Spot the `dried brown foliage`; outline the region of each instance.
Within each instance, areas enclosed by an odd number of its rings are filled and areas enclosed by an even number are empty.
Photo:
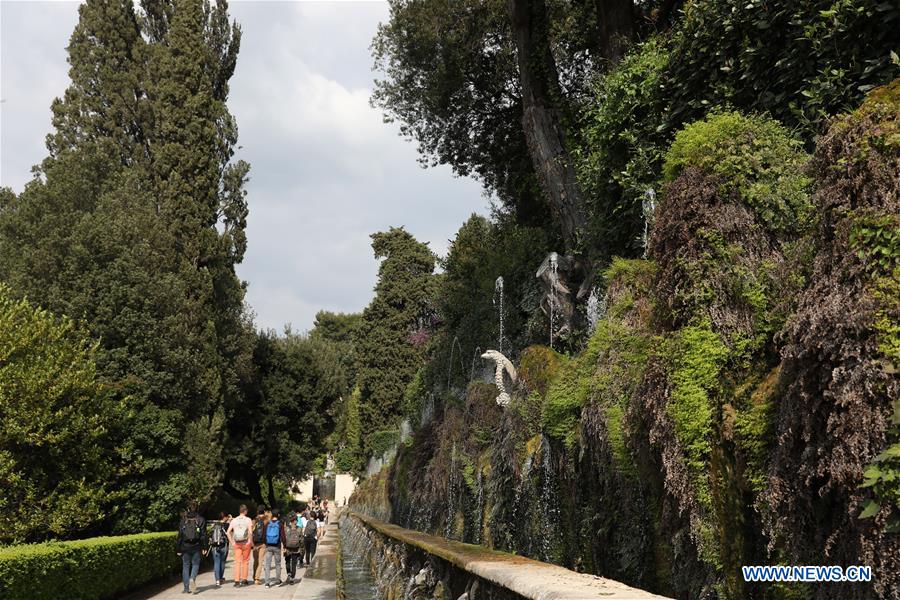
[[[864,259],[850,246],[854,222],[866,215],[900,215],[900,154],[898,146],[898,95],[900,87],[897,82],[873,95],[859,111],[836,120],[818,144],[811,168],[819,180],[814,202],[820,219],[813,239],[815,254],[810,283],[799,297],[798,306],[782,332],[782,379],[785,389],[778,415],[778,438],[770,475],[770,485],[763,498],[768,533],[773,547],[783,547],[790,562],[801,564],[869,564],[875,569],[875,586],[821,585],[816,591],[817,597],[869,597],[873,591],[884,598],[900,596],[900,535],[884,533],[887,506],[875,519],[858,519],[865,493],[860,487],[865,466],[886,446],[892,400],[900,399],[900,379],[879,352],[873,327],[875,305],[870,286],[873,276]]]
[[[768,231],[750,208],[737,197],[720,197],[720,181],[695,167],[689,167],[667,187],[649,243],[649,255],[659,267],[653,293],[659,302],[661,322],[672,329],[705,321],[731,346],[739,335],[749,339],[759,327],[759,307],[753,307],[747,296],[752,288],[762,289],[769,284],[767,274],[775,272],[784,261],[780,243],[774,234]]]

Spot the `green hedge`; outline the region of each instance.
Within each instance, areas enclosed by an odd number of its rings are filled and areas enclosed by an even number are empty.
[[[117,597],[123,593],[178,570],[180,566],[180,559],[175,552],[176,532],[166,532],[112,537],[100,537],[74,541],[12,546],[0,548],[0,598],[7,600],[51,600],[64,597],[73,599],[94,600]]]

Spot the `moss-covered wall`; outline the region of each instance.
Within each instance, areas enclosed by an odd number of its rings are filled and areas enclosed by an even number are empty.
[[[536,345],[521,352],[520,381],[509,408],[496,407],[494,386],[473,382],[463,401],[445,403],[436,419],[418,431],[384,475],[364,488],[354,501],[388,503],[394,523],[611,577],[653,591],[685,598],[892,597],[900,588],[900,419],[898,365],[900,318],[900,158],[897,123],[899,83],[874,91],[865,105],[851,115],[836,119],[810,158],[774,120],[719,113],[679,133],[666,162],[663,193],[655,217],[646,260],[617,259],[604,271],[605,311],[584,350],[570,357]],[[739,576],[741,564],[870,564],[876,572],[875,584],[746,585]]]

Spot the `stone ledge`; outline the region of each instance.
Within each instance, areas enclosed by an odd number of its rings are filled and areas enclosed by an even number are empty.
[[[491,550],[478,546],[455,541],[399,527],[347,509],[346,515],[357,520],[367,527],[385,536],[417,548],[427,553],[438,557],[479,578],[531,600],[586,600],[595,598],[613,600],[645,600],[666,598],[612,580],[592,575],[578,573],[562,567],[507,553]]]

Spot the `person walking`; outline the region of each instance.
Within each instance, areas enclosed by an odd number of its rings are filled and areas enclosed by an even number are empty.
[[[299,525],[297,515],[292,511],[288,516],[284,528],[284,553],[287,572],[287,584],[293,584],[296,579],[296,573],[298,561],[302,559],[303,547],[303,530]]]
[[[248,506],[241,504],[239,516],[231,520],[227,529],[227,533],[230,544],[234,547],[235,561],[234,587],[248,586],[250,556],[253,548],[252,538],[253,534],[253,521],[247,516]]]
[[[253,524],[252,537],[253,575],[255,584],[259,585],[263,583],[262,579],[263,563],[265,555],[265,531],[267,523],[266,514],[267,510],[264,505],[257,506],[257,516]]]
[[[266,524],[265,535],[265,582],[266,588],[272,587],[273,583],[279,586],[283,585],[281,578],[281,554],[285,539],[285,534],[284,525],[280,519],[280,513],[277,508],[273,508],[271,514],[271,520]],[[272,561],[275,563],[276,580],[274,581],[270,578]]]
[[[177,555],[182,558],[183,593],[197,593],[196,580],[200,565],[201,555],[206,555],[208,544],[205,519],[198,512],[198,506],[196,502],[192,501],[187,504],[187,509],[180,522],[176,543],[177,547]]]
[[[224,575],[225,565],[230,547],[228,533],[231,517],[227,512],[221,511],[219,520],[213,523],[212,530],[210,537],[210,552],[212,553],[214,561],[214,578],[217,587],[220,587],[225,581]]]
[[[298,527],[303,535],[305,531],[305,526],[309,519],[309,509],[305,509],[298,517]],[[304,566],[305,550],[305,540],[303,543],[303,547],[300,553],[299,563],[302,568]]]
[[[318,536],[320,539],[325,536],[326,530],[326,520],[327,514],[324,509],[320,508],[318,511],[317,516],[318,524],[317,528],[318,532]]]
[[[309,567],[316,551],[317,541],[318,537],[317,532],[318,529],[316,517],[311,512],[304,526],[304,551],[306,566]]]

